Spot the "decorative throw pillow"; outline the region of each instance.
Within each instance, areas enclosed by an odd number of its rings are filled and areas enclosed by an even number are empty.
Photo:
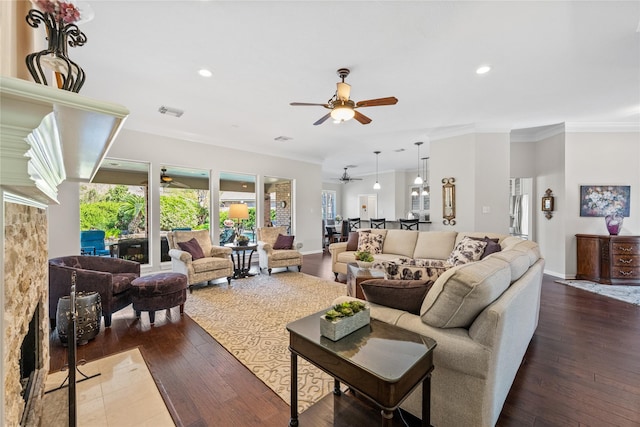
[[[420,308],[427,293],[434,282],[430,280],[394,280],[373,279],[362,282],[360,285],[366,300],[370,302],[405,311],[415,314],[419,314]]]
[[[430,280],[434,281],[445,271],[452,266],[443,260],[421,259],[399,258],[393,261],[383,261],[385,273],[385,278],[391,280]]]
[[[454,266],[476,261],[480,260],[484,252],[484,250],[487,245],[486,241],[476,240],[469,237],[464,237],[455,247],[447,260],[447,262]]]
[[[349,233],[346,250],[349,251],[356,251],[358,247],[359,233],[356,231],[352,231],[354,232],[349,232]]]
[[[292,249],[292,247],[295,236],[291,236],[279,234],[273,246],[273,249]]]
[[[193,238],[186,242],[177,242],[180,249],[191,254],[193,260],[204,258],[205,256],[201,247],[196,239]]]
[[[480,259],[484,259],[487,256],[493,253],[501,251],[501,247],[499,243],[498,244],[499,238],[488,238],[486,235],[484,238],[480,238],[470,237],[472,239],[481,241],[485,241],[487,244],[482,255]]]
[[[382,253],[383,244],[384,240],[384,236],[381,234],[368,232],[364,233],[359,233],[359,237],[357,251],[366,251],[372,254],[378,254]]]

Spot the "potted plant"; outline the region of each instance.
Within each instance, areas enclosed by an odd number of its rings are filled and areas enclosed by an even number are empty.
[[[247,246],[249,243],[249,239],[247,236],[243,235],[239,235],[236,240],[238,246]]]
[[[355,258],[357,263],[360,268],[370,268],[374,260],[373,256],[370,252],[366,251],[357,251],[355,254]]]
[[[370,309],[363,301],[347,301],[340,304],[335,305],[321,316],[321,335],[330,339],[336,341],[349,334],[369,324],[370,322]]]

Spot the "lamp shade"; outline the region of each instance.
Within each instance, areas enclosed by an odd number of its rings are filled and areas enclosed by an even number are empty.
[[[228,215],[229,218],[234,219],[249,219],[248,205],[244,204],[231,204],[229,208]]]
[[[351,107],[343,105],[338,105],[332,110],[330,114],[333,119],[337,121],[346,121],[351,119],[355,116],[355,111]]]

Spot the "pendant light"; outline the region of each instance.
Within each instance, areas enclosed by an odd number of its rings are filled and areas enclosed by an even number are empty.
[[[414,181],[414,184],[417,185],[421,185],[423,184],[423,180],[420,175],[420,167],[421,169],[420,160],[420,145],[424,144],[422,143],[424,142],[416,142],[414,143],[418,148],[418,174]]]
[[[376,181],[372,188],[375,190],[379,190],[381,189],[381,185],[379,184],[378,177],[378,159],[380,152],[381,151],[374,151],[374,154],[376,154]]]
[[[429,157],[424,157],[426,158],[423,158],[425,166],[424,171],[424,184],[423,186],[421,195],[424,196],[428,196],[429,194],[428,174],[428,163]]]

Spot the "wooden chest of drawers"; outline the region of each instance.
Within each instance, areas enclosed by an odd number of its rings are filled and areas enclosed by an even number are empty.
[[[629,285],[640,285],[640,236],[614,236],[577,234],[577,270],[576,279],[589,280],[604,284]]]

